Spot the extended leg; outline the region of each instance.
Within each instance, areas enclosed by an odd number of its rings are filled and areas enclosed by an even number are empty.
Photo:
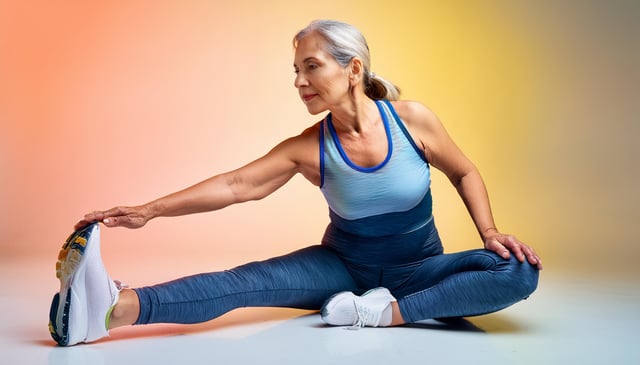
[[[227,271],[195,275],[162,284],[135,290],[139,298],[140,312],[136,324],[159,323],[199,323],[215,318],[235,308],[267,306],[274,307],[291,307],[305,309],[319,309],[325,300],[334,293],[346,290],[356,290],[357,286],[341,261],[332,251],[320,246],[313,246],[286,255],[259,262],[253,262]]]

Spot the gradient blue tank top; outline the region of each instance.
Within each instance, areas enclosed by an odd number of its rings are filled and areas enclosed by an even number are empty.
[[[400,118],[388,101],[376,101],[386,131],[388,146],[387,156],[379,165],[371,167],[358,166],[351,161],[343,149],[332,124],[332,117],[330,113],[321,124],[320,133],[320,154],[321,190],[328,203],[331,223],[342,231],[361,236],[375,237],[408,233],[420,228],[429,222],[432,216],[432,200],[430,190],[430,169],[422,151],[417,147]]]

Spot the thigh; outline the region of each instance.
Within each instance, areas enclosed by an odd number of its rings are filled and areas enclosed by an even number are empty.
[[[507,307],[528,297],[537,287],[539,272],[537,268],[527,262],[519,262],[513,254],[509,259],[505,259],[492,252],[480,249],[451,254],[436,256],[420,264],[402,284],[392,292],[397,298],[403,318],[409,322],[432,318],[470,316],[490,313]]]
[[[251,295],[246,296],[248,301],[247,306],[292,306],[303,308],[318,309],[329,296],[340,291],[352,291],[357,289],[356,283],[340,258],[331,250],[321,246],[312,246],[288,254],[263,261],[253,262],[228,270],[231,282],[227,290],[231,292],[246,291],[259,293],[254,300],[250,300]]]
[[[403,296],[417,292],[433,286],[450,276],[463,272],[497,270],[508,267],[510,260],[505,260],[496,254],[490,251],[482,249],[476,249],[456,253],[436,255],[417,263],[411,264],[403,268],[399,268],[394,272],[395,269],[385,270],[385,276],[396,279],[392,290],[396,296]]]

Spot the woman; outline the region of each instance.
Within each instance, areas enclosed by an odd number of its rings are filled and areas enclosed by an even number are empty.
[[[398,100],[399,91],[395,86],[371,72],[368,45],[359,31],[350,25],[333,21],[314,21],[294,37],[296,89],[311,115],[329,111],[323,120],[279,144],[266,155],[245,166],[140,206],[122,207],[90,213],[75,225],[76,231],[61,250],[57,271],[62,285],[51,306],[51,334],[61,346],[94,341],[108,335],[109,329],[125,325],[155,323],[195,323],[209,320],[235,308],[249,306],[281,306],[321,310],[322,319],[330,325],[393,326],[425,319],[478,315],[502,309],[529,296],[536,288],[541,261],[534,250],[512,236],[500,233],[494,223],[486,190],[478,171],[452,141],[434,114],[420,103]],[[320,188],[329,205],[331,221],[320,244],[262,262],[255,262],[222,272],[201,274],[150,287],[125,290],[110,279],[100,259],[98,226],[140,228],[155,217],[184,215],[221,209],[230,205],[266,197],[299,173]],[[430,185],[430,165],[444,172],[461,196],[484,243],[485,248],[445,255],[433,221]]]

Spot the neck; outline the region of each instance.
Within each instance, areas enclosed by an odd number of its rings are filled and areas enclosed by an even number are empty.
[[[337,132],[342,134],[343,133],[350,135],[360,135],[368,129],[372,127],[377,122],[379,113],[374,101],[365,96],[361,98],[353,98],[343,107],[331,110],[332,118],[332,122]]]

